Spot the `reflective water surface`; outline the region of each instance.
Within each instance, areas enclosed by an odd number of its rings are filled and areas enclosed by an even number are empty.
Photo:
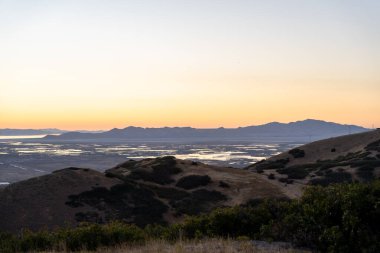
[[[247,142],[193,143],[189,144],[177,143],[144,143],[140,142],[132,143],[48,143],[35,139],[23,140],[9,139],[0,141],[0,185],[21,180],[35,176],[42,175],[55,170],[71,166],[92,168],[99,170],[104,170],[112,167],[128,159],[140,159],[171,155],[175,156],[180,159],[189,159],[215,165],[242,168],[258,161],[285,151],[301,144],[302,143],[255,143]]]

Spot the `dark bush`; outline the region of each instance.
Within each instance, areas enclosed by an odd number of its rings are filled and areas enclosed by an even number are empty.
[[[268,176],[268,179],[274,180],[275,179],[275,175],[272,173],[271,172]]]
[[[129,169],[133,169],[133,167],[139,162],[132,159],[129,159],[129,160],[116,166],[116,167],[120,167]]]
[[[263,160],[247,167],[248,169],[252,168],[256,170],[259,173],[263,172],[264,170],[271,169],[277,169],[285,167],[285,165],[289,162],[289,158],[285,158],[287,159],[280,159],[273,161]]]
[[[76,220],[76,221],[80,222],[95,223],[103,223],[103,219],[102,218],[97,212],[93,212],[89,211],[90,212],[79,212],[75,214]]]
[[[175,209],[175,210],[178,215],[185,214],[191,215],[195,215],[203,212],[210,211],[212,208],[214,203],[221,201],[226,200],[226,196],[220,192],[216,191],[211,191],[203,189],[199,189],[191,193],[191,195],[185,198],[178,200],[173,200],[168,203]]]
[[[324,172],[319,170],[314,173],[318,176],[323,176],[324,174]]]
[[[130,179],[136,180],[140,180],[152,182],[163,185],[171,183],[175,181],[171,178],[171,174],[164,171],[162,171],[162,173],[157,172],[160,170],[153,170],[153,172],[150,172],[145,169],[139,169],[131,172],[131,174],[127,177]]]
[[[303,179],[310,174],[310,172],[315,170],[312,165],[295,165],[286,168],[278,169],[277,172],[281,174],[285,174],[288,175],[289,178],[294,179]]]
[[[365,182],[369,182],[375,179],[374,172],[373,174],[374,168],[369,166],[364,166],[359,168],[358,167],[356,174]]]
[[[152,191],[143,185],[141,185],[125,182],[126,183],[113,186],[109,189],[105,188],[95,188],[89,191],[86,191],[76,195],[69,196],[69,200],[65,203],[74,208],[80,206],[88,205],[100,211],[105,212],[105,220],[102,222],[108,222],[114,220],[130,220],[141,227],[151,223],[164,223],[162,215],[166,212],[168,208],[164,203],[157,199]],[[96,222],[97,218],[94,214],[86,213],[79,213],[76,217],[78,221],[84,221],[88,219]]]
[[[328,186],[329,184],[340,183],[348,183],[352,182],[352,176],[350,173],[344,172],[332,172],[326,174],[325,177],[321,178],[317,178],[310,180],[310,184],[315,185]]]
[[[148,186],[151,190],[155,192],[159,198],[161,198],[171,200],[179,200],[184,198],[190,196],[190,193],[187,192],[182,190],[179,190],[173,187],[164,187],[152,186]]]
[[[127,179],[138,180],[142,180],[152,182],[163,185],[171,183],[175,181],[170,177],[183,171],[180,168],[176,167],[176,161],[175,157],[171,156],[166,156],[155,159],[155,164],[151,165],[152,169],[150,172],[149,168],[144,168],[132,169],[131,173],[127,177]],[[131,162],[127,162],[125,166],[130,166],[134,167],[136,162],[135,161]]]
[[[220,181],[219,183],[219,187],[226,188],[230,188],[229,184],[223,181]]]
[[[371,143],[367,145],[365,149],[368,151],[375,151],[380,152],[380,140],[378,140],[376,141]]]
[[[202,175],[204,176],[198,175],[191,175],[184,177],[180,178],[176,184],[176,186],[185,189],[193,189],[198,187],[207,185],[211,182],[211,178],[207,175]]]
[[[145,238],[143,230],[135,226],[116,222],[105,225],[91,224],[86,224],[82,226],[72,229],[62,229],[52,234],[55,239],[56,243],[62,244],[67,250],[74,251],[79,251],[84,249],[91,250],[95,250],[102,246],[116,246],[126,242],[131,243],[138,243],[142,242]]]
[[[288,178],[279,178],[278,181],[284,183],[288,184],[292,184],[293,182],[294,181]]]
[[[291,154],[294,158],[301,158],[305,156],[305,154],[304,150],[303,150],[296,148],[291,150],[287,153]]]
[[[380,209],[377,203],[380,201],[380,180],[370,184],[342,184],[330,186],[326,188],[318,187],[307,188],[302,198],[298,201],[293,201],[285,212],[287,214],[278,219],[269,226],[261,229],[264,235],[267,228],[270,234],[275,232],[275,235],[272,234],[272,239],[291,241],[297,245],[316,249],[320,252],[379,252],[380,248]]]

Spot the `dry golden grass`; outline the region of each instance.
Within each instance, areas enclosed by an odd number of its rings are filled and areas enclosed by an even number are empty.
[[[289,253],[293,252],[302,253],[310,252],[301,250],[289,248],[289,249],[279,247],[275,245],[259,246],[261,247],[256,246],[252,241],[245,240],[241,241],[225,239],[204,239],[206,240],[188,241],[181,241],[171,244],[165,241],[150,241],[143,245],[136,245],[134,246],[128,245],[117,247],[99,249],[95,252],[86,251],[82,251],[79,253],[244,253],[269,253],[273,252],[280,253]],[[49,253],[61,253],[65,251],[50,251]]]

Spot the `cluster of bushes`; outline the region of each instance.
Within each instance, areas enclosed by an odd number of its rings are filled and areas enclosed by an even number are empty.
[[[290,166],[290,167],[279,169],[276,171],[279,173],[288,175],[288,178],[291,179],[303,179],[307,176],[309,175],[310,171],[312,171],[312,169],[311,169],[306,166]]]
[[[272,169],[280,169],[285,167],[288,162],[289,164],[289,158],[285,159],[280,159],[273,161],[263,160],[252,165],[246,168],[248,169],[253,167],[258,173],[262,173],[265,171],[263,170]]]
[[[171,183],[175,181],[170,177],[183,171],[180,168],[176,167],[176,162],[175,157],[171,156],[161,157],[156,159],[157,164],[152,165],[152,171],[143,168],[139,169],[132,170],[130,175],[126,179],[142,180],[152,182],[163,185]]]
[[[295,158],[301,158],[305,156],[305,151],[297,148],[290,150],[288,153],[292,155]]]
[[[24,231],[18,236],[0,232],[0,252],[4,253],[57,250],[78,251],[85,249],[90,250],[95,250],[100,247],[115,246],[125,243],[131,243],[135,244],[142,243],[146,240],[146,234],[144,230],[134,225],[125,224],[118,222],[107,224],[106,225],[92,224],[84,224],[76,228],[63,228],[53,232],[43,231],[38,232]]]
[[[190,193],[186,192],[187,191],[177,189],[174,187],[162,187],[151,185],[147,185],[147,187],[151,189],[159,198],[161,198],[169,200],[179,200],[187,197],[190,196]]]
[[[193,189],[201,186],[205,186],[209,184],[211,182],[211,178],[207,175],[188,175],[190,176],[186,176],[179,179],[176,185],[178,187],[185,189]]]
[[[287,175],[289,179],[303,179],[308,176],[313,177],[316,175],[321,177],[310,180],[310,183],[314,185],[321,185],[326,186],[333,183],[339,183],[352,182],[353,178],[350,174],[343,171],[333,172],[332,168],[349,166],[353,168],[357,168],[356,172],[361,182],[368,182],[375,179],[374,169],[380,167],[380,160],[375,157],[369,156],[371,152],[361,152],[360,151],[353,153],[349,153],[343,156],[339,156],[333,160],[319,160],[314,163],[280,167],[281,160],[265,164],[266,163],[259,164],[259,169],[266,168],[275,168],[278,173]],[[298,154],[303,150],[294,149],[288,152],[293,154],[293,156],[302,157]],[[372,148],[378,143],[368,145]],[[275,167],[269,167],[272,163]]]
[[[312,185],[316,185],[327,186],[331,184],[338,183],[348,183],[353,182],[352,176],[351,174],[347,172],[341,171],[334,172],[330,170],[328,170],[327,173],[324,174],[324,177],[312,179],[310,182]]]
[[[138,184],[126,181],[124,183],[113,186],[109,189],[102,187],[94,188],[88,191],[83,192],[77,195],[70,195],[66,204],[74,208],[87,205],[92,207],[97,210],[104,212],[105,216],[103,220],[95,213],[77,213],[76,218],[78,222],[108,222],[114,220],[122,220],[131,219],[136,224],[140,226],[144,226],[153,222],[159,222],[164,223],[162,215],[167,211],[168,207],[161,201],[156,198],[154,192],[151,190]]]
[[[368,182],[369,182],[375,179],[375,176],[373,172],[374,172],[375,168],[370,166],[361,166],[363,167],[359,167],[356,173],[363,181]]]
[[[187,214],[188,215],[195,215],[204,212],[206,212],[213,208],[213,204],[227,199],[227,197],[218,191],[212,190],[212,191],[204,189],[199,189],[192,192],[187,197],[180,199],[172,199],[169,203],[175,210],[177,215]]]
[[[25,232],[18,236],[6,234],[0,234],[0,252],[32,251],[56,249],[62,246],[70,250],[88,249],[93,250],[102,246],[116,245],[123,243],[143,243],[147,240],[156,239],[175,241],[181,238],[227,237],[232,238],[243,236],[258,240],[286,241],[294,244],[323,252],[380,252],[380,181],[378,180],[370,184],[357,183],[347,184],[337,184],[326,187],[317,186],[309,187],[301,198],[297,200],[269,200],[253,201],[248,205],[214,210],[210,213],[197,216],[189,217],[182,223],[168,226],[156,225],[149,225],[142,229],[135,226],[119,223],[114,223],[106,225],[89,225],[71,229],[62,229],[52,233],[44,232]]]
[[[278,181],[282,183],[291,184],[293,184],[294,180],[287,178],[278,178]]]
[[[376,141],[371,143],[367,145],[365,149],[368,151],[375,151],[380,152],[380,140],[378,140]]]
[[[220,181],[219,183],[219,187],[224,188],[230,188],[230,185],[227,183],[223,181]]]

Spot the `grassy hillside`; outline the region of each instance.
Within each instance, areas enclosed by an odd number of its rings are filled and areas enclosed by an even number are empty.
[[[150,241],[142,245],[137,245],[133,246],[129,245],[122,245],[118,247],[111,247],[98,249],[95,253],[155,253],[159,252],[166,253],[244,253],[271,253],[275,252],[280,253],[301,253],[312,252],[307,250],[295,249],[288,244],[284,243],[276,243],[254,242],[247,240],[239,240],[216,238],[209,238],[211,239],[191,240],[179,241],[174,243],[170,243],[162,240]],[[89,253],[95,251],[82,251],[79,253]]]
[[[151,225],[141,228],[127,223],[117,222],[102,225],[96,224],[82,224],[74,229],[65,227],[52,231],[43,230],[38,232],[23,231],[19,236],[0,232],[0,252],[63,251],[97,250],[102,253],[105,248],[112,251],[115,247],[149,249],[151,242],[164,242],[161,247],[173,248],[172,244],[180,246],[182,242],[197,242],[211,238],[217,238],[232,239],[232,241],[255,240],[254,245],[263,245],[258,240],[287,242],[298,247],[306,248],[319,252],[380,252],[380,181],[376,180],[370,184],[365,183],[337,184],[326,187],[312,186],[308,188],[300,199],[289,200],[269,199],[258,201],[252,201],[244,206],[219,208],[207,214],[189,217],[179,223],[164,226],[160,225]]]
[[[286,194],[291,197],[299,197],[305,185],[320,185],[325,186],[332,183],[353,182],[369,182],[380,177],[380,130],[376,130],[368,132],[332,138],[307,144],[257,163],[246,168],[251,171],[260,173],[263,179],[266,178],[275,185],[281,187]]]
[[[194,215],[208,212],[218,207],[240,205],[254,199],[260,199],[270,197],[284,197],[277,187],[261,179],[257,175],[248,171],[210,166],[197,162],[178,160],[173,157],[163,157],[138,161],[127,161],[103,173],[88,169],[70,168],[60,170],[48,175],[16,183],[11,185],[0,192],[0,215],[5,218],[0,219],[0,229],[16,232],[23,228],[28,228],[34,230],[45,228],[53,229],[67,224],[76,225],[82,222],[106,223],[115,220],[119,220],[143,226],[154,223],[163,224],[171,223],[182,220],[185,215]]]

